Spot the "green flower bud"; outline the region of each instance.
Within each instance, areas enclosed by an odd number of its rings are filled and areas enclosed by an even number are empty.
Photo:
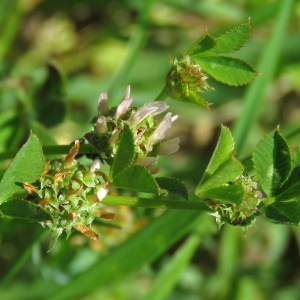
[[[93,221],[95,217],[95,211],[99,209],[101,205],[99,201],[103,199],[108,193],[109,183],[101,183],[96,170],[100,168],[100,163],[95,161],[90,169],[75,160],[75,157],[78,152],[80,144],[77,140],[69,153],[64,159],[55,159],[46,163],[45,171],[39,179],[32,184],[24,183],[24,186],[29,193],[27,200],[39,205],[49,212],[53,216],[54,222],[41,222],[42,225],[49,228],[55,242],[60,235],[66,230],[67,238],[75,228],[87,236],[96,239],[97,235],[88,227]],[[101,199],[99,199],[99,186],[105,187],[105,193],[101,193]],[[90,201],[93,196],[97,197],[98,201]]]
[[[253,178],[249,176],[241,175],[231,184],[238,184],[242,185],[245,191],[245,197],[243,202],[238,206],[233,204],[225,203],[216,203],[211,199],[206,200],[207,205],[215,212],[209,215],[216,217],[216,221],[219,226],[223,225],[225,223],[232,225],[237,225],[242,226],[244,232],[246,232],[249,228],[255,224],[255,217],[260,214],[259,212],[259,208],[262,202],[262,194],[257,188],[257,182],[253,181]]]
[[[192,58],[188,56],[184,56],[180,61],[176,57],[173,61],[169,55],[169,60],[171,65],[171,69],[167,75],[166,80],[166,85],[165,89],[169,96],[178,101],[183,102],[194,103],[208,108],[209,104],[202,99],[198,94],[203,92],[205,90],[215,90],[207,84],[207,80],[208,78],[205,73],[203,73],[201,66],[195,63]]]

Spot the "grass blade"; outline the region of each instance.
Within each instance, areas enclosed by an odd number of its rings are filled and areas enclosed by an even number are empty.
[[[242,111],[235,123],[233,129],[233,134],[235,138],[237,154],[238,157],[241,157],[242,151],[245,144],[246,137],[247,137],[250,130],[256,122],[259,116],[262,107],[266,89],[274,77],[276,69],[280,56],[283,44],[282,42],[284,38],[292,9],[293,0],[281,0],[281,4],[279,7],[279,11],[274,26],[273,33],[266,45],[258,63],[257,70],[263,74],[256,78],[254,82],[249,86],[246,92]]]
[[[169,248],[172,244],[193,228],[199,216],[199,212],[168,211],[154,220],[130,238],[124,243],[111,251],[108,255],[100,259],[89,269],[85,272],[74,278],[68,285],[61,288],[51,295],[47,300],[57,300],[70,299],[84,295],[97,289],[102,287],[106,287],[124,278],[133,272],[138,270],[144,265],[153,261]],[[143,249],[140,248],[142,245]]]

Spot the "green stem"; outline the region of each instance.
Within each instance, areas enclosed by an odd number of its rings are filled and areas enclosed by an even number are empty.
[[[244,103],[242,111],[235,123],[233,129],[233,133],[235,141],[235,147],[237,151],[237,156],[241,158],[243,149],[246,144],[245,142],[252,127],[256,123],[262,108],[265,95],[266,89],[272,80],[274,78],[281,51],[286,30],[291,12],[293,0],[281,0],[277,17],[274,26],[273,33],[266,45],[262,54],[259,59],[258,68],[257,66],[258,71],[262,73],[262,75],[258,76],[252,84],[248,88],[244,97]]]
[[[164,87],[161,92],[156,98],[154,101],[162,101],[166,99],[169,95],[167,91],[166,87]]]
[[[152,199],[133,197],[120,196],[108,195],[100,202],[104,204],[114,205],[118,205],[134,207],[160,208],[165,209],[171,209],[190,210],[211,211],[204,202],[199,201],[194,201],[190,202],[177,200],[161,199]]]

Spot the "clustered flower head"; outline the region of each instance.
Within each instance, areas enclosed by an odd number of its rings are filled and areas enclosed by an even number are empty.
[[[179,148],[179,138],[175,138],[166,142],[162,142],[170,129],[173,122],[177,119],[178,115],[172,116],[171,112],[167,113],[160,123],[154,117],[164,112],[169,108],[164,101],[158,101],[147,103],[142,107],[138,108],[131,106],[133,100],[130,96],[130,85],[126,89],[124,96],[120,104],[116,107],[108,108],[108,98],[106,92],[102,92],[99,97],[98,106],[98,116],[92,122],[95,129],[84,136],[87,141],[96,147],[102,155],[101,158],[111,165],[118,148],[121,135],[125,123],[129,126],[133,134],[136,154],[134,163],[149,167],[153,172],[158,155],[164,155],[176,152]]]
[[[214,201],[207,199],[206,202],[209,207],[214,211],[211,215],[216,217],[217,224],[221,227],[224,223],[228,223],[232,225],[237,225],[242,226],[244,232],[246,232],[249,228],[255,224],[256,217],[259,213],[259,207],[261,206],[263,194],[257,188],[257,182],[254,181],[252,177],[244,175],[240,175],[232,184],[238,184],[243,186],[245,193],[245,197],[243,202],[238,206],[233,204],[225,203],[215,203]]]
[[[29,194],[26,200],[38,204],[46,210],[53,216],[54,222],[50,221],[45,221],[41,223],[44,227],[48,227],[55,241],[65,230],[68,238],[74,228],[92,239],[98,239],[98,235],[89,228],[95,217],[100,217],[109,219],[114,218],[114,214],[104,212],[100,210],[100,203],[108,193],[109,184],[104,173],[98,171],[100,164],[98,161],[94,161],[90,169],[74,159],[79,150],[79,141],[76,141],[69,153],[65,158],[48,161],[46,163],[45,171],[37,181],[32,184],[26,183],[22,183]],[[99,179],[101,175],[103,182]]]
[[[168,74],[166,80],[166,89],[169,95],[173,98],[178,101],[185,102],[194,95],[201,93],[205,90],[215,90],[207,84],[207,80],[208,78],[205,73],[203,73],[202,67],[193,61],[193,59],[189,56],[185,56],[179,61],[176,57],[173,61],[169,55],[169,60],[171,65],[171,69]]]

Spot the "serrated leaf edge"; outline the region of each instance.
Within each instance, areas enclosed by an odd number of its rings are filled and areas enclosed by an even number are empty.
[[[233,52],[238,51],[245,46],[246,43],[249,42],[250,37],[251,39],[252,33],[252,27],[250,21],[250,17],[249,17],[246,22],[243,23],[233,28],[230,28],[232,29],[226,31],[215,37],[215,39],[217,39],[222,36],[228,33],[229,32],[231,32],[236,29],[242,26],[243,26],[248,23],[250,24],[250,33],[249,37],[242,46],[239,49],[232,51],[226,53],[235,53]],[[210,51],[212,50],[207,50]]]
[[[229,58],[233,60],[236,60],[241,61],[245,63],[253,69],[253,70],[256,74],[250,81],[239,85],[233,85],[225,83],[220,80],[217,79],[207,71],[199,64],[201,66],[205,73],[209,74],[212,77],[217,81],[227,85],[230,86],[238,87],[239,86],[243,86],[249,84],[253,81],[254,81],[257,76],[257,75],[261,75],[250,63],[245,60],[228,56],[220,55],[219,55],[208,56],[210,57],[222,57]],[[201,61],[201,58],[200,59]]]

